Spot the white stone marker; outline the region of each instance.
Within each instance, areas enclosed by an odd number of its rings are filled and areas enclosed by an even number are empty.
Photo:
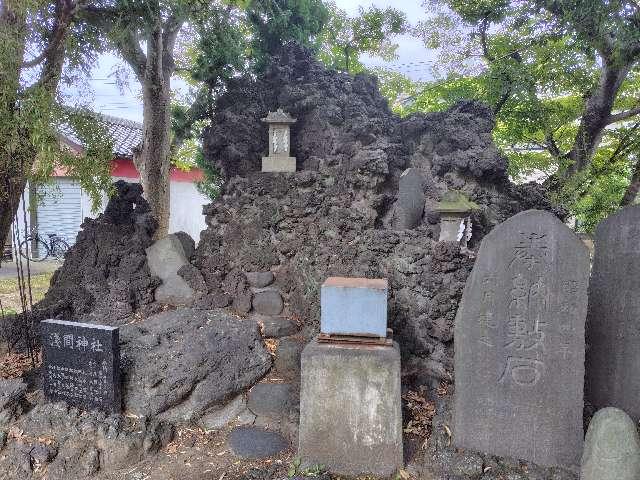
[[[296,172],[296,158],[290,156],[290,125],[298,121],[279,108],[276,112],[269,112],[267,116],[261,120],[269,125],[269,157],[262,157],[262,172]]]

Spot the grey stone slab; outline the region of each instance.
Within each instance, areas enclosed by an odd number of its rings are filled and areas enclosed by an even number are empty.
[[[86,409],[95,409],[117,413],[121,411],[122,392],[120,362],[119,328],[106,326],[57,320],[45,320],[40,323],[43,349],[43,388],[46,399],[53,402],[64,401],[71,405]]]
[[[246,409],[247,403],[243,395],[239,395],[223,406],[214,408],[206,412],[198,421],[197,424],[206,430],[215,430],[220,429],[237,419]]]
[[[399,179],[398,199],[396,205],[396,223],[395,227],[398,229],[413,229],[421,223],[425,204],[425,195],[424,190],[425,184],[425,180],[424,176],[420,170],[416,168],[409,168],[402,173]]]
[[[640,205],[625,208],[601,222],[596,231],[594,260],[589,290],[589,306],[587,330],[586,385],[585,391],[587,400],[597,408],[612,406],[620,408],[629,414],[636,422],[640,420],[640,318]]]
[[[397,344],[392,347],[379,347],[375,346],[360,348],[331,344],[321,344],[314,340],[305,347],[302,358],[299,444],[299,455],[305,465],[323,464],[331,473],[339,475],[389,477],[403,466],[402,416],[401,407],[400,354]]]
[[[378,279],[343,277],[329,277],[323,284],[321,288],[321,332],[327,334],[360,335],[383,337],[387,336],[387,313],[388,281],[384,279]]]
[[[278,433],[270,431],[258,427],[242,426],[236,428],[230,432],[228,439],[228,444],[233,454],[241,458],[252,459],[271,457],[276,455],[289,447],[288,443],[284,437]]]
[[[580,480],[640,480],[640,440],[634,421],[623,411],[612,406],[598,411],[592,419],[586,436],[580,476]]]
[[[589,272],[589,256],[586,248],[577,236],[556,217],[547,212],[528,210],[508,219],[483,239],[472,273],[467,281],[455,323],[455,389],[453,437],[456,446],[508,457],[523,459],[545,466],[578,466],[582,451],[582,428],[584,369],[584,328],[587,304],[587,288]]]
[[[253,309],[256,313],[266,315],[279,315],[282,311],[284,307],[284,303],[280,293],[277,289],[269,288],[267,289],[260,289],[254,290],[252,304]]]
[[[301,352],[302,352],[304,346],[302,342],[294,337],[287,337],[279,340],[276,350],[276,354],[274,364],[276,370],[278,374],[286,378],[296,378],[300,373]]]
[[[187,234],[183,232],[179,234],[171,234],[155,242],[146,249],[147,261],[151,273],[162,280],[162,284],[155,290],[155,297],[156,301],[173,305],[183,305],[191,303],[196,293],[183,278],[177,272],[184,266],[189,264],[188,255],[191,249]]]
[[[252,412],[259,416],[266,416],[272,418],[281,418],[287,415],[291,409],[292,405],[292,389],[290,384],[259,383],[252,387],[252,389],[248,392],[247,405]]]

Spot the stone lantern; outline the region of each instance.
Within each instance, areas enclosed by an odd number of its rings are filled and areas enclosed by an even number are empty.
[[[471,237],[472,231],[471,215],[473,211],[480,208],[477,204],[469,200],[462,192],[451,190],[446,192],[442,199],[436,207],[436,211],[440,213],[440,234],[439,241],[459,242],[463,248],[466,248]]]
[[[269,112],[266,118],[261,120],[269,125],[269,157],[262,157],[262,172],[296,172],[296,158],[290,156],[290,125],[298,121],[279,108],[276,112]]]

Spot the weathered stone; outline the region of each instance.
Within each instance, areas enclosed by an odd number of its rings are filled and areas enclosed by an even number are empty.
[[[326,334],[363,335],[383,337],[387,337],[387,311],[388,281],[384,279],[377,279],[338,277],[330,277],[321,286],[321,332]]]
[[[397,344],[392,347],[353,348],[348,346],[321,344],[314,340],[304,349],[302,361],[299,448],[299,454],[306,465],[323,464],[330,472],[342,475],[358,475],[369,474],[382,477],[390,476],[403,466],[403,455],[400,368],[400,353]]]
[[[272,418],[280,418],[288,414],[292,406],[292,391],[290,384],[258,383],[248,392],[247,405],[250,410],[255,414],[259,416],[266,416]]]
[[[153,316],[142,322],[121,327],[125,410],[138,415],[160,416],[164,419],[179,422],[195,421],[214,406],[223,404],[239,392],[251,386],[268,371],[271,365],[271,357],[265,347],[257,326],[242,322],[222,310],[205,311],[189,309],[178,309]]]
[[[262,157],[262,172],[296,172],[296,157],[289,157],[291,149],[290,126],[297,121],[281,109],[279,108],[274,112],[270,112],[261,120],[269,125],[269,157]]]
[[[301,355],[304,345],[300,340],[294,337],[287,337],[279,340],[276,350],[276,354],[274,362],[274,366],[279,375],[281,375],[286,378],[294,378],[298,377],[300,370]]]
[[[99,409],[107,412],[118,413],[122,407],[122,394],[120,362],[119,327],[113,327],[58,320],[45,320],[40,323],[43,349],[43,388],[46,399],[53,402],[62,401],[86,409]]]
[[[22,413],[22,405],[27,388],[27,385],[20,379],[0,379],[0,429],[8,426],[10,422]]]
[[[199,426],[206,430],[215,430],[220,429],[232,422],[237,421],[241,414],[244,419],[244,413],[247,408],[247,404],[243,395],[239,395],[222,407],[216,407],[206,412],[197,422]],[[240,421],[239,423],[244,423]]]
[[[295,334],[297,332],[298,328],[294,322],[287,318],[282,316],[257,315],[252,318],[261,326],[263,336],[267,338],[279,338]]]
[[[268,286],[273,283],[274,279],[274,274],[269,271],[264,271],[260,272],[249,272],[245,274],[247,280],[252,287],[259,288],[263,288]]]
[[[531,210],[516,215],[494,229],[483,241],[456,317],[455,334],[455,378],[454,441],[458,447],[529,460],[541,465],[573,466],[578,464],[582,447],[583,382],[584,374],[584,323],[586,314],[589,255],[579,238],[555,216],[545,212]]]
[[[252,427],[242,426],[234,429],[229,435],[228,444],[233,454],[239,457],[249,459],[262,458],[274,456],[289,447],[288,442],[280,434],[257,427]]]
[[[178,275],[178,271],[184,266],[190,264],[183,245],[185,235],[179,236],[175,234],[171,234],[157,241],[152,245],[146,249],[148,264],[151,272],[162,280],[162,284],[155,290],[155,297],[156,301],[173,305],[183,305],[191,303],[194,297],[194,291],[184,279]]]
[[[281,294],[277,289],[270,288],[268,289],[256,289],[253,294],[252,306],[254,311],[259,314],[268,315],[278,315],[283,312],[284,304]]]
[[[585,389],[587,400],[597,408],[612,406],[624,410],[636,421],[640,421],[640,377],[638,373],[640,366],[640,276],[640,206],[635,205],[625,208],[601,222],[596,231],[595,244],[595,254],[589,290],[589,309],[587,327],[586,385]]]
[[[631,418],[620,409],[609,407],[598,411],[592,419],[587,432],[582,460],[580,480],[640,480],[640,440],[636,426]]]
[[[426,198],[424,193],[425,183],[425,179],[420,169],[414,168],[409,168],[402,173],[399,178],[399,183],[398,198],[396,204],[395,219],[394,226],[398,229],[413,229],[421,223]]]

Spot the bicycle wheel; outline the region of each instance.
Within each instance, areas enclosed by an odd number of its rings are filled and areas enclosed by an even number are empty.
[[[51,253],[53,257],[59,260],[63,259],[65,254],[70,248],[67,242],[63,238],[58,237],[53,240],[51,247]]]
[[[22,241],[19,246],[19,251],[20,255],[24,258],[28,258],[32,261],[37,262],[45,260],[49,255],[49,247],[44,241],[39,238],[33,239],[29,237]]]

